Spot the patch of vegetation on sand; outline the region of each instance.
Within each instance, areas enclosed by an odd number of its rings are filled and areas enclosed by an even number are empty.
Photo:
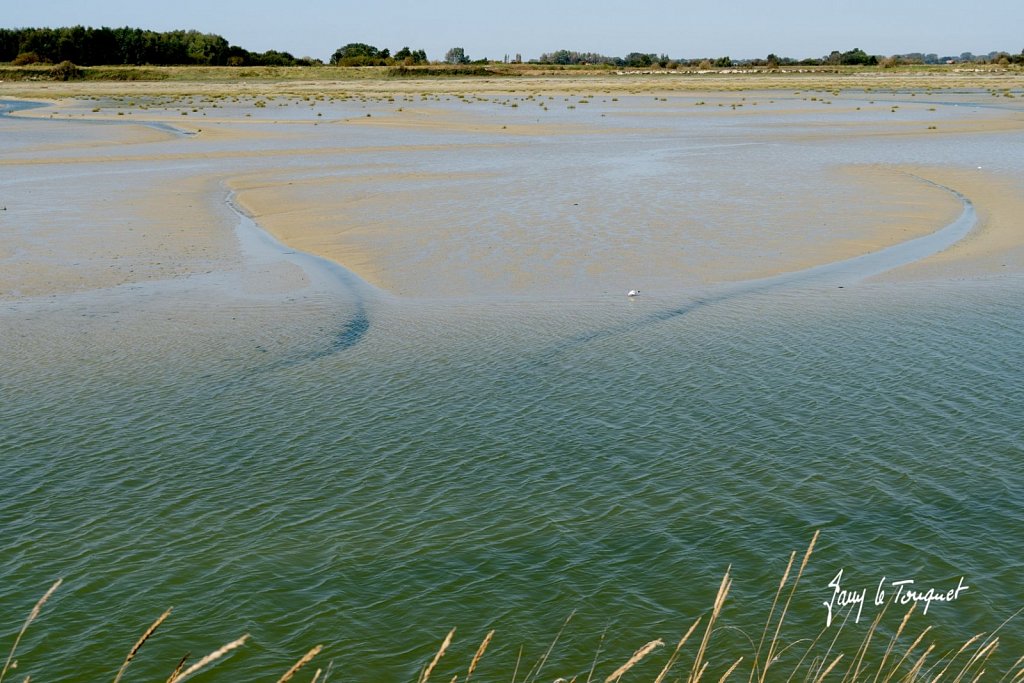
[[[456,77],[495,77],[520,76],[521,72],[495,66],[473,65],[430,65],[426,66],[399,66],[389,68],[386,75],[390,78],[433,78]]]

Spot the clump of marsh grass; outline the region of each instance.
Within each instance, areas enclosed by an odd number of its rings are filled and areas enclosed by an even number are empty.
[[[726,569],[710,610],[696,617],[661,664],[656,663],[665,640],[659,637],[641,644],[626,661],[600,662],[605,635],[601,639],[589,671],[548,679],[540,676],[575,613],[570,613],[549,646],[521,680],[518,676],[524,648],[519,649],[510,683],[539,683],[545,679],[560,683],[616,683],[651,680],[655,683],[717,681],[721,683],[747,676],[747,683],[767,683],[777,681],[815,683],[976,683],[980,681],[1024,683],[1024,654],[1006,670],[990,670],[993,655],[1000,648],[1000,630],[1019,613],[1012,615],[991,632],[975,634],[957,647],[944,649],[928,639],[933,627],[927,626],[913,637],[911,626],[916,605],[912,603],[889,638],[883,638],[880,623],[893,602],[883,605],[854,650],[842,651],[839,642],[853,609],[847,609],[838,624],[821,629],[815,636],[788,643],[783,638],[784,625],[820,534],[815,533],[797,566],[797,552],[792,552],[775,592],[759,641],[749,640],[752,653],[716,653],[712,644],[716,633],[733,627],[719,624],[733,582],[731,566]],[[205,673],[231,652],[247,644],[248,633],[228,643],[188,666],[189,654],[182,657],[164,683],[183,683],[199,673]],[[27,629],[41,616],[42,608],[62,584],[58,579],[36,603],[14,641],[0,675],[0,683],[17,664],[16,652]],[[173,612],[168,608],[143,632],[126,656],[112,683],[121,683],[131,662]],[[416,683],[429,683],[455,639],[456,629],[451,628],[432,657],[420,670]],[[313,646],[276,680],[280,683],[289,683],[323,651],[323,645]],[[470,683],[496,633],[490,630],[476,649],[461,681]],[[334,662],[303,679],[312,683],[327,683]],[[461,674],[448,672],[441,677],[452,683],[459,683]],[[640,677],[653,665],[658,672],[653,679]],[[607,664],[610,672],[599,676],[598,669]],[[685,646],[697,642],[690,655]],[[28,676],[20,683],[31,683]]]

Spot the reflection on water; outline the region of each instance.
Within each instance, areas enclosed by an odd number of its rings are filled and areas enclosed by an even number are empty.
[[[207,272],[46,297],[6,298],[0,306],[0,454],[1,596],[6,634],[57,575],[67,582],[23,642],[19,673],[56,681],[89,680],[112,674],[137,635],[170,604],[176,613],[132,666],[136,678],[164,676],[186,649],[198,656],[247,631],[255,637],[222,671],[240,681],[278,670],[320,641],[351,680],[412,679],[451,626],[459,627],[457,643],[436,674],[440,680],[461,671],[485,632],[499,630],[479,675],[510,678],[521,643],[529,669],[573,609],[573,621],[545,669],[552,677],[586,672],[607,629],[602,661],[619,662],[655,636],[671,641],[710,606],[721,575],[730,563],[737,582],[722,621],[757,636],[790,550],[804,547],[816,528],[824,533],[786,624],[790,640],[814,636],[824,623],[828,581],[843,567],[851,585],[873,585],[883,576],[945,586],[963,575],[972,589],[954,605],[934,605],[925,619],[945,649],[996,625],[1023,604],[1013,533],[1021,526],[1024,389],[1020,279],[900,285],[790,278],[778,286],[708,285],[640,297],[561,295],[408,299],[382,293],[328,266],[270,243],[241,218],[239,260],[216,261]],[[717,633],[712,666],[723,669],[749,645],[738,631]],[[1012,621],[1001,632],[1008,643],[1021,643],[1021,625]],[[276,282],[282,263],[303,269]],[[866,631],[847,625],[854,648]]]

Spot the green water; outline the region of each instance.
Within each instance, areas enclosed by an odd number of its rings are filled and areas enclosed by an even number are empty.
[[[31,606],[57,576],[66,581],[21,645],[19,675],[52,682],[111,678],[139,633],[169,605],[176,611],[132,666],[130,680],[159,679],[188,650],[195,658],[246,632],[254,638],[209,678],[221,680],[270,679],[319,642],[337,680],[412,680],[451,627],[458,627],[455,644],[435,673],[438,681],[463,671],[484,633],[496,628],[495,640],[479,671],[480,680],[509,680],[522,645],[521,675],[542,655],[567,616],[574,614],[540,679],[586,674],[605,635],[600,660],[604,675],[649,639],[675,640],[710,604],[727,565],[736,580],[721,623],[738,628],[715,633],[713,668],[722,671],[758,637],[789,553],[822,534],[788,617],[785,641],[814,637],[824,625],[828,583],[842,567],[851,587],[875,586],[880,579],[914,578],[922,586],[953,587],[961,575],[971,587],[963,597],[920,616],[944,651],[995,627],[1024,604],[1019,547],[1024,527],[1024,350],[1023,282],[1019,277],[907,284],[800,282],[735,290],[714,286],[629,301],[622,296],[409,300],[376,292],[326,271],[328,284],[301,297],[245,298],[227,294],[217,277],[40,299],[7,299],[0,307],[0,580],[0,644],[10,642]],[[1024,626],[1013,620],[1005,628],[997,660],[1006,666],[1021,654]],[[855,648],[877,610],[869,605],[860,624],[845,626]],[[1004,164],[1013,155],[994,145],[977,148]],[[895,629],[903,612],[894,608],[881,629]],[[651,680],[664,660],[652,660],[643,671]]]

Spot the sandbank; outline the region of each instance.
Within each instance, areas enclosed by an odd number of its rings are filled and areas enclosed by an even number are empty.
[[[807,89],[825,82],[817,75],[803,79],[718,79],[714,89],[693,90],[697,77],[603,77],[412,81],[201,83],[186,92],[181,83],[3,83],[0,92],[51,97],[54,107],[18,113],[26,117],[115,120],[122,125],[93,126],[87,136],[14,145],[0,162],[0,168],[54,167],[54,173],[89,174],[93,168],[118,173],[125,164],[150,164],[155,174],[128,182],[96,180],[51,190],[50,203],[9,200],[0,235],[0,297],[40,296],[238,267],[241,258],[223,202],[229,187],[237,193],[237,204],[284,244],[339,263],[370,283],[401,296],[537,296],[558,289],[586,295],[617,290],[642,272],[646,285],[667,291],[699,285],[767,277],[868,253],[940,229],[960,213],[960,202],[940,184],[968,196],[978,210],[979,229],[948,251],[879,277],[884,280],[977,277],[1024,272],[1024,239],[1017,216],[1024,215],[1024,183],[969,167],[832,166],[826,187],[834,188],[828,196],[784,185],[746,188],[736,203],[701,203],[680,195],[667,180],[653,178],[638,189],[589,183],[554,185],[542,177],[516,177],[502,171],[410,170],[407,157],[464,151],[513,152],[531,136],[548,141],[656,133],[658,117],[715,116],[745,121],[768,110],[752,103],[776,101],[775,118],[828,111],[807,126],[797,121],[743,134],[747,140],[800,142],[875,136],[966,136],[1024,130],[1024,115],[1014,98],[1006,110],[979,114],[947,107],[940,120],[926,103],[905,105],[897,117],[844,120],[862,111],[807,98]],[[523,121],[479,96],[457,110],[450,105],[390,103],[388,97],[468,93],[524,96],[553,93],[686,94],[689,99],[657,103],[653,97],[621,98],[608,125],[578,124],[567,113],[555,120]],[[391,108],[381,115],[312,120],[242,118],[255,99],[269,92],[278,97],[357,95]],[[829,87],[864,87],[869,79],[892,95],[903,88],[1019,86],[1020,74],[947,75],[941,83],[916,77],[831,79]],[[311,144],[305,140],[313,125],[409,132],[398,144]],[[207,117],[181,115],[186,98],[219,97],[226,91],[248,99],[227,112],[190,99]],[[185,177],[159,170],[185,161],[205,169]],[[281,273],[276,287],[301,286],[301,273]],[[71,92],[80,97],[124,97],[124,102],[65,100]],[[136,99],[167,96],[158,107],[139,107]],[[967,102],[984,94],[948,93]],[[436,140],[449,133],[464,135],[458,142]],[[7,118],[8,131],[30,124]],[[276,142],[266,147],[247,145],[253,140]],[[693,106],[704,96],[716,106]],[[891,107],[880,92],[878,110]]]
[[[533,188],[503,178],[476,174],[414,174],[368,169],[366,174],[304,179],[288,174],[261,173],[231,179],[240,204],[265,228],[287,245],[336,261],[374,285],[404,296],[457,296],[466,292],[496,295],[541,295],[553,291],[600,292],[639,273],[664,289],[767,277],[872,252],[940,229],[960,215],[961,205],[954,195],[904,170],[881,167],[836,168],[834,183],[851,186],[870,201],[837,205],[829,198],[793,197],[761,211],[763,223],[751,225],[754,215],[733,216],[725,209],[678,200],[671,205],[638,205],[630,212],[630,231],[616,232],[598,197],[581,197],[581,202],[539,208],[533,216],[528,212]],[[480,218],[473,215],[475,194],[499,193],[512,209],[504,213],[483,208]],[[556,227],[569,224],[583,227],[583,232]]]
[[[1024,181],[1020,177],[994,173],[981,168],[943,167],[907,167],[899,169],[954,189],[968,198],[974,205],[977,215],[977,226],[967,237],[942,252],[877,277],[881,281],[912,281],[942,279],[969,279],[990,277],[996,275],[1018,275],[1024,272]]]

